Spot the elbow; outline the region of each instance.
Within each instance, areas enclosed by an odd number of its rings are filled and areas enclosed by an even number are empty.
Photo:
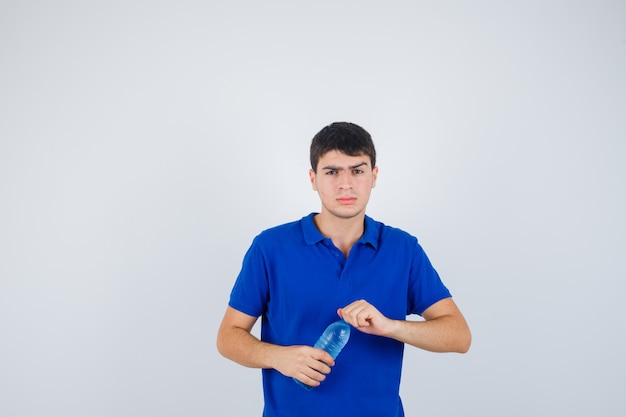
[[[216,346],[217,350],[222,357],[228,358],[228,351],[227,349],[228,345],[226,342],[226,338],[221,328],[218,332],[216,340]]]
[[[456,329],[455,346],[455,352],[463,354],[467,353],[469,351],[472,341],[472,335],[468,324],[461,315],[461,319],[457,321]]]
[[[216,343],[216,346],[217,350],[220,355],[225,357],[224,348],[223,344],[218,336]]]
[[[457,353],[464,354],[468,352],[470,348],[471,342],[469,342],[462,345],[460,345],[457,351]]]
[[[468,352],[470,348],[472,340],[471,332],[470,332],[468,328],[467,330],[463,336],[459,337],[457,349],[456,351],[459,353],[464,354]]]

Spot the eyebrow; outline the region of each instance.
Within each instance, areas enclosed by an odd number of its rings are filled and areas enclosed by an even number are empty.
[[[361,162],[361,163],[351,166],[348,167],[348,169],[353,169],[358,168],[362,166],[366,166],[369,164],[366,162]],[[343,169],[343,168],[336,166],[326,166],[321,169],[326,170],[339,170]]]

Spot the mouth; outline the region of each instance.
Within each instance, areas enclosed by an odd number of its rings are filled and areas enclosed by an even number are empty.
[[[356,198],[354,197],[339,197],[341,198],[337,198],[337,202],[342,205],[348,205],[353,204],[356,200]]]

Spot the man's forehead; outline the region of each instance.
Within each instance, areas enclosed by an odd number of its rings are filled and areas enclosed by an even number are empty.
[[[353,166],[357,164],[365,163],[366,165],[370,164],[369,158],[366,154],[362,153],[353,156],[349,155],[337,150],[331,150],[322,155],[319,160],[319,165],[326,165],[330,164],[342,166]]]

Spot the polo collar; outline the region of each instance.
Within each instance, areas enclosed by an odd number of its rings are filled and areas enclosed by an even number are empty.
[[[326,239],[316,227],[313,219],[318,213],[313,212],[302,218],[301,222],[303,234],[305,241],[308,245],[313,245]],[[378,249],[378,244],[380,232],[380,225],[366,214],[365,219],[365,232],[357,242],[371,245],[374,249]]]

